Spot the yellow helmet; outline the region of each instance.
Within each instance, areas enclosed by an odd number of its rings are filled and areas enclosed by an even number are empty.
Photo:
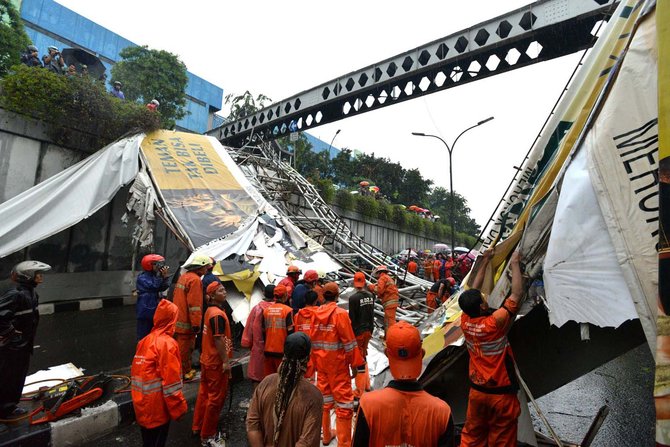
[[[208,256],[199,254],[195,254],[183,267],[187,270],[192,270],[211,265],[211,258]]]

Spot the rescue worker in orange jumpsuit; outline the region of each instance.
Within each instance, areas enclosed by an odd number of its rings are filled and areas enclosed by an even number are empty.
[[[178,316],[178,306],[167,300],[160,300],[154,314],[153,328],[149,334],[139,341],[131,369],[131,394],[137,423],[141,430],[144,447],[161,447],[165,446],[171,420],[178,420],[187,412],[187,403],[182,393],[181,366],[179,347],[173,336]]]
[[[180,276],[175,287],[173,295],[173,302],[178,306],[178,319],[176,324],[175,337],[179,346],[183,372],[185,380],[192,380],[196,373],[191,364],[191,357],[195,344],[195,339],[201,328],[203,293],[201,278],[207,271],[211,261],[208,256],[200,255],[195,255],[189,264],[183,266],[188,271]]]
[[[411,274],[416,275],[416,274],[418,270],[418,264],[416,263],[414,258],[412,257],[408,263],[407,266],[407,272]]]
[[[406,322],[402,321],[390,328],[387,335],[385,352],[389,360],[390,371],[394,379],[383,389],[364,394],[360,401],[353,443],[353,447],[418,446],[454,447],[454,428],[451,410],[448,404],[424,391],[417,379],[421,372],[424,352],[420,335],[418,329]]]
[[[317,386],[323,395],[324,401],[322,421],[322,441],[326,445],[332,441],[332,434],[330,420],[330,411],[335,405],[336,421],[336,432],[338,447],[349,447],[351,443],[352,422],[354,401],[351,379],[356,377],[358,367],[364,366],[364,361],[359,352],[355,337],[347,311],[337,306],[337,299],[339,295],[339,286],[333,282],[324,284],[324,296],[327,302],[315,310],[312,329],[312,346],[316,362],[317,378]]]
[[[455,264],[452,256],[448,256],[445,260],[444,267],[444,277],[445,279],[451,277],[452,277],[452,269],[454,268]]]
[[[512,275],[511,293],[500,308],[491,313],[483,295],[478,289],[483,283],[486,267],[492,256],[494,250],[490,249],[483,254],[483,262],[473,283],[473,288],[462,293],[459,297],[459,304],[463,312],[461,319],[461,327],[470,356],[469,367],[470,390],[465,425],[462,431],[461,440],[461,447],[507,446],[512,447],[517,445],[517,422],[520,411],[520,404],[517,396],[518,386],[513,365],[513,354],[507,338],[507,334],[518,311],[523,291],[519,251],[513,253],[510,260]]]
[[[286,277],[281,280],[277,285],[282,285],[287,288],[288,299],[290,300],[296,285],[301,274],[302,273],[300,268],[296,266],[290,265],[287,270]]]
[[[223,305],[226,299],[226,291],[223,285],[218,282],[211,282],[207,288],[208,308],[204,318],[202,336],[202,352],[200,356],[201,372],[201,379],[193,419],[192,430],[194,434],[199,433],[202,447],[225,447],[225,443],[216,436],[219,417],[228,389],[228,383],[231,369],[232,347],[231,327],[226,313],[223,309]]]
[[[310,336],[312,328],[312,321],[314,317],[314,312],[318,306],[317,305],[318,295],[313,290],[309,290],[305,295],[305,307],[301,308],[294,317],[295,329],[296,332],[302,332]],[[310,353],[310,359],[308,362],[305,377],[312,383],[314,382],[315,368],[314,366],[315,362],[312,355]]]
[[[360,353],[365,362],[364,368],[359,366],[355,380],[356,388],[354,391],[355,398],[360,398],[363,393],[371,389],[367,360],[368,344],[374,328],[374,296],[366,290],[366,279],[363,272],[355,272],[353,280],[353,285],[356,290],[349,298],[349,315]]]
[[[439,253],[438,253],[433,263],[433,281],[437,281],[440,279],[445,279],[440,277],[440,270],[442,266],[443,255]]]
[[[263,312],[263,325],[265,345],[264,346],[264,374],[266,377],[271,374],[276,373],[283,357],[283,348],[286,337],[294,331],[293,317],[291,308],[285,304],[288,299],[288,293],[285,286],[279,284],[274,287],[275,302],[266,308]]]
[[[424,267],[424,279],[428,281],[434,281],[433,278],[433,259],[431,255],[430,255],[425,258],[423,265]]]
[[[322,271],[318,271],[318,281],[313,285],[313,290],[317,293],[318,297],[316,304],[319,306],[325,303],[324,292],[323,286],[326,278],[326,273]]]
[[[384,328],[386,332],[390,326],[396,323],[396,310],[399,304],[399,298],[397,286],[388,273],[388,268],[385,266],[379,266],[373,271],[372,275],[377,278],[377,283],[368,285],[368,289],[372,292],[376,294],[381,301],[384,309]]]
[[[452,277],[437,281],[436,281],[427,293],[426,300],[426,304],[429,308],[429,313],[432,313],[439,305],[444,303],[451,295],[451,288],[455,285],[455,281]]]

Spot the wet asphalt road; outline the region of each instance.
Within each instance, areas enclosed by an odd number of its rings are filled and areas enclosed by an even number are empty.
[[[611,410],[593,445],[601,447],[638,447],[653,446],[654,413],[652,396],[653,382],[653,359],[647,346],[643,345],[550,394],[539,399],[539,405],[552,426],[562,439],[574,442],[581,441],[598,409],[604,404],[609,405]],[[135,344],[134,306],[125,306],[91,311],[67,312],[42,316],[36,342],[37,346],[31,364],[31,372],[63,363],[70,362],[85,369],[87,373],[127,371],[134,354]],[[244,428],[245,404],[251,394],[251,385],[246,381],[234,386],[232,409],[228,412],[228,400],[222,416],[222,426],[227,428],[228,446],[246,446],[246,436]],[[129,446],[142,445],[139,430],[134,424],[116,430],[99,440],[89,443],[87,447]],[[198,446],[199,440],[191,437],[192,408],[181,421],[172,424],[168,446]],[[547,433],[539,419],[533,414],[536,429]],[[191,392],[195,394],[195,384],[190,384]]]

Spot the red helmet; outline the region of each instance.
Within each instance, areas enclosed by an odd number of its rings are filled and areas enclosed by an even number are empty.
[[[165,260],[166,259],[162,256],[157,254],[148,254],[143,257],[141,261],[141,265],[144,271],[152,271],[154,263],[159,262],[164,262]]]
[[[314,270],[309,270],[305,272],[303,276],[303,280],[306,282],[313,282],[318,281],[319,277],[317,272]]]
[[[299,267],[292,265],[290,265],[287,270],[287,275],[292,274],[301,274],[301,270]]]

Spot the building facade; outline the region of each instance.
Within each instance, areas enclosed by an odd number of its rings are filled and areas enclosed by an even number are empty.
[[[34,45],[38,47],[41,55],[46,53],[47,46],[54,45],[60,48],[79,48],[97,56],[107,68],[107,79],[111,79],[110,67],[120,59],[119,52],[125,48],[136,44],[63,6],[52,0],[14,0],[15,5],[20,11],[26,32]],[[186,92],[187,100],[186,109],[189,113],[181,120],[177,121],[178,130],[203,133],[213,127],[214,114],[222,108],[223,89],[189,72]]]

